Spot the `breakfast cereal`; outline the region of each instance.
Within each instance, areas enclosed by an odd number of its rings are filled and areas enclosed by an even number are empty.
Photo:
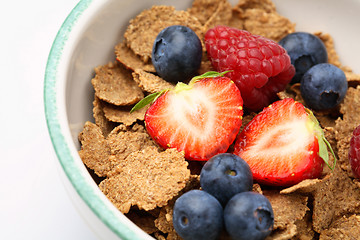
[[[115,53],[117,61],[121,63],[127,68],[133,71],[137,69],[141,69],[147,72],[156,72],[155,68],[154,67],[150,62],[146,62],[142,61],[140,57],[134,53],[131,49],[127,47],[125,42],[123,41],[121,42],[115,46]]]
[[[154,6],[143,11],[131,21],[124,35],[124,39],[115,46],[114,56],[116,61],[95,68],[95,76],[91,81],[95,91],[93,106],[94,123],[86,122],[79,136],[81,147],[79,154],[87,168],[93,171],[100,179],[99,187],[112,203],[131,220],[149,234],[157,239],[181,239],[176,233],[172,223],[172,212],[175,200],[183,193],[192,189],[200,189],[199,174],[203,163],[185,160],[184,153],[171,149],[164,150],[157,146],[145,129],[144,122],[144,115],[147,108],[131,113],[130,109],[148,94],[175,87],[156,75],[151,60],[152,45],[157,34],[165,27],[177,24],[185,25],[193,29],[202,40],[207,29],[218,24],[223,24],[242,29],[277,41],[288,34],[296,31],[296,24],[277,13],[274,3],[269,0],[240,0],[233,8],[227,0],[194,0],[193,4],[184,12],[169,6]],[[332,146],[338,158],[337,164],[333,172],[325,167],[322,176],[318,179],[308,179],[288,188],[272,188],[254,184],[253,191],[263,194],[268,198],[273,207],[275,220],[273,232],[267,237],[268,240],[293,239],[357,239],[360,234],[360,182],[353,177],[347,157],[352,130],[360,123],[360,75],[352,72],[348,67],[342,65],[336,52],[333,39],[328,33],[316,32],[315,34],[323,41],[327,49],[329,62],[339,67],[345,72],[349,85],[344,101],[335,109],[313,112],[319,121],[327,139]],[[277,94],[280,99],[291,98],[305,104],[300,93],[300,82]],[[204,53],[199,74],[212,70],[211,64]],[[241,130],[257,113],[246,112],[243,117]],[[335,162],[334,158],[330,155],[330,163]],[[223,239],[230,238],[224,233]]]
[[[190,13],[186,11],[175,10],[175,8],[170,6],[153,6],[150,10],[145,10],[133,19],[131,20],[127,29],[124,35],[126,42],[127,46],[133,50],[136,54],[140,56],[145,63],[150,61],[151,57],[152,48],[156,37],[161,30],[169,26],[174,25],[183,25],[188,27],[192,29],[198,36],[202,36],[203,32],[202,25],[196,17],[190,15]]]
[[[226,0],[215,1],[213,0],[195,0],[190,8],[187,10],[191,16],[195,16],[203,26],[203,31],[216,25],[223,24],[228,24],[232,16],[232,8],[230,3]],[[206,11],[203,10],[206,9]]]
[[[109,121],[117,123],[122,123],[128,126],[132,125],[134,123],[138,120],[144,120],[144,116],[147,109],[147,106],[142,109],[133,113],[130,113],[131,108],[122,106],[118,106],[110,104],[103,102],[103,111],[106,118]]]
[[[96,174],[101,177],[106,176],[106,174],[111,168],[109,161],[111,150],[104,136],[103,135],[101,129],[97,125],[87,121],[84,126],[83,131],[79,135],[79,140],[81,144],[81,150],[78,152],[85,165],[89,168],[95,171]]]
[[[107,175],[108,176],[116,175],[116,171],[115,167],[120,164],[132,153],[136,151],[141,151],[148,147],[157,147],[157,146],[147,133],[142,125],[136,124],[132,126],[128,126],[121,124],[114,128],[106,138],[107,143],[110,147],[111,151],[110,152],[111,154],[108,159],[108,162],[111,163],[111,168]]]
[[[261,9],[268,13],[272,12],[276,12],[276,7],[274,3],[270,0],[239,0],[236,6],[235,7],[236,9],[240,9],[240,11],[244,11],[248,9]]]
[[[175,149],[169,149],[159,152],[157,147],[147,147],[142,150],[130,153],[124,160],[119,162],[115,169],[116,174],[102,181],[99,185],[100,188],[115,206],[123,213],[129,213],[131,206],[137,206],[139,209],[150,210],[167,205],[168,201],[178,194],[185,186],[190,177],[190,171],[187,167],[187,163],[183,152],[179,152]]]
[[[98,98],[105,101],[118,106],[126,105],[130,105],[135,103],[141,100],[145,96],[141,90],[133,80],[132,81],[131,73],[118,63],[116,62],[114,63],[109,63],[106,65],[95,68],[95,76],[91,82],[95,90],[95,93]]]
[[[297,234],[296,227],[296,221],[303,219],[306,214],[309,210],[308,205],[308,197],[297,194],[289,195],[285,195],[281,194],[277,191],[271,190],[263,190],[263,194],[268,198],[272,205],[275,214],[276,212],[273,232],[269,239],[280,239],[284,235],[289,239],[293,237]]]
[[[103,110],[105,103],[105,102],[101,100],[95,95],[94,97],[93,106],[93,117],[95,121],[95,124],[100,128],[102,133],[104,136],[105,138],[117,125],[117,123],[112,122],[108,120],[105,116],[104,110]]]
[[[319,240],[328,240],[339,239],[346,240],[357,239],[360,235],[360,216],[354,215],[353,215],[349,217],[344,216],[338,219],[333,223],[332,227],[327,230],[324,230],[320,236]]]
[[[240,28],[248,31],[254,34],[260,35],[276,41],[280,40],[284,36],[295,31],[295,24],[288,19],[278,14],[276,11],[275,5],[270,1],[240,1],[234,8],[234,12],[233,17],[231,21],[230,26]]]
[[[154,93],[159,92],[165,89],[170,89],[174,88],[174,85],[155,75],[151,73],[145,71],[141,69],[136,69],[132,74],[134,80],[142,90],[148,93]]]

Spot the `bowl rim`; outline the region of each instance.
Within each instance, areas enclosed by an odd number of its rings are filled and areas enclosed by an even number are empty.
[[[70,134],[70,127],[67,120],[67,116],[65,108],[65,83],[66,75],[62,75],[61,71],[64,67],[64,60],[71,55],[71,47],[68,46],[75,42],[73,35],[79,33],[82,25],[96,13],[96,11],[106,4],[109,1],[97,0],[80,0],[65,19],[57,33],[50,50],[45,69],[43,94],[45,117],[48,130],[55,153],[64,173],[76,192],[85,203],[101,222],[105,224],[115,235],[121,239],[138,240],[146,238],[153,239],[133,223],[119,211],[115,207],[105,196],[94,182],[89,181],[90,175],[83,164],[79,164],[81,162],[80,157],[72,144],[69,144]]]

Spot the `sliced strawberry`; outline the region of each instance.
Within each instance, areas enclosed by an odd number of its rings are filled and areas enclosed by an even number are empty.
[[[145,117],[146,128],[148,132],[159,145],[164,148],[176,148],[180,151],[184,151],[186,159],[193,160],[207,160],[216,154],[226,152],[229,147],[234,141],[242,123],[243,103],[240,92],[232,80],[222,76],[212,77],[204,77],[194,78],[188,85],[183,83],[178,83],[174,90],[167,91],[159,97],[154,102],[147,111]]]
[[[234,153],[243,158],[249,165],[253,173],[254,180],[262,184],[278,186],[288,186],[293,185],[305,179],[320,177],[323,167],[323,163],[328,161],[327,142],[324,137],[322,130],[313,114],[300,103],[289,98],[275,102],[267,107],[250,122],[239,135],[236,141],[234,149]]]

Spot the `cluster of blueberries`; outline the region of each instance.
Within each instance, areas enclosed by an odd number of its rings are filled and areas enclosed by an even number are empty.
[[[323,42],[316,36],[312,34],[304,32],[296,32],[288,35],[279,41],[279,44],[287,51],[296,70],[296,73],[292,80],[291,84],[301,82],[300,86],[301,94],[306,104],[311,108],[317,110],[323,110],[330,109],[336,106],[344,99],[348,86],[346,77],[343,71],[334,65],[328,63],[328,57],[326,48]]]
[[[242,240],[257,240],[264,239],[272,232],[274,221],[274,215],[272,207],[269,201],[264,195],[252,191],[253,185],[253,177],[249,165],[241,158],[235,154],[227,153],[221,153],[213,157],[205,163],[201,171],[200,178],[200,185],[202,190],[191,190],[182,195],[176,200],[173,211],[173,224],[176,231],[184,240],[217,239],[222,233],[227,234],[233,239]]]

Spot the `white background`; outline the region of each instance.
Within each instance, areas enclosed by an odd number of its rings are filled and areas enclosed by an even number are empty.
[[[21,0],[1,2],[0,29],[1,33],[0,42],[0,82],[0,173],[0,239],[18,239],[37,240],[50,239],[54,240],[77,239],[96,240],[95,235],[80,216],[69,198],[61,181],[56,159],[47,130],[44,114],[43,99],[43,85],[46,62],[53,41],[59,28],[72,9],[77,4],[77,0]]]

